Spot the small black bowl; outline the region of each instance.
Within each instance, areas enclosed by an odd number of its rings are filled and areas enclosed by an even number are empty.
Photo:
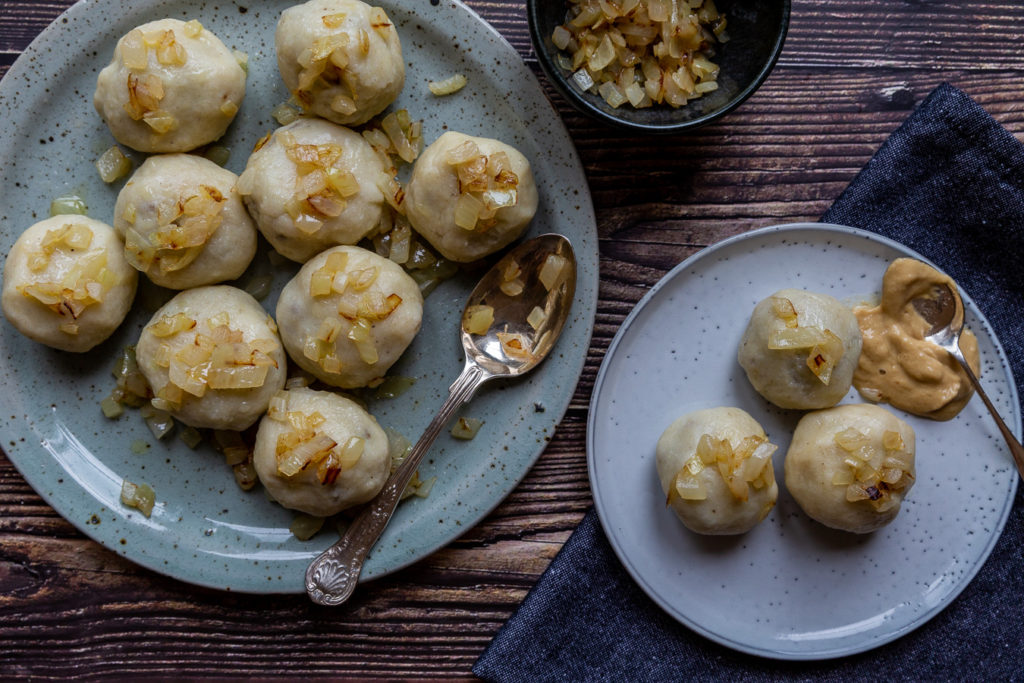
[[[554,29],[565,22],[568,3],[564,0],[527,0],[527,11],[531,37],[536,55],[549,80],[576,109],[601,121],[636,132],[659,134],[678,133],[693,129],[715,120],[737,107],[757,90],[773,68],[781,52],[789,25],[791,0],[718,0],[716,4],[720,12],[727,16],[729,41],[718,47],[714,60],[719,66],[718,89],[677,109],[665,104],[637,110],[627,103],[617,108],[611,108],[599,95],[583,91],[571,81],[571,74],[560,67],[555,59],[559,51],[551,39]]]

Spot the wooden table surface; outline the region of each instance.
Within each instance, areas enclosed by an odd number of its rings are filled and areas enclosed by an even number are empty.
[[[646,291],[680,260],[725,237],[767,225],[817,219],[888,136],[932,88],[946,80],[966,91],[1016,136],[1024,138],[1024,7],[1017,0],[793,0],[792,22],[781,60],[762,88],[735,112],[693,135],[664,138],[629,138],[578,115],[545,84],[545,89],[567,124],[584,164],[596,209],[601,271],[600,298],[592,346],[574,399],[550,446],[520,486],[485,521],[445,549],[392,576],[366,584],[344,609],[317,609],[303,596],[253,597],[197,588],[140,568],[84,537],[37,496],[6,458],[0,455],[0,676],[116,676],[156,675],[470,677],[472,664],[539,577],[592,502],[586,472],[585,429],[590,392],[603,355],[622,320]],[[0,76],[39,32],[71,3],[66,0],[0,1]],[[495,26],[544,82],[530,47],[523,0],[469,0],[468,4]]]

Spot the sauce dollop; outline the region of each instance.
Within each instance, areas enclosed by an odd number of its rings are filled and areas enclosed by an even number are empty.
[[[930,326],[916,311],[911,302],[916,298],[927,295],[939,284],[949,284],[955,292],[957,287],[949,277],[922,262],[907,258],[899,258],[889,265],[883,277],[881,301],[877,307],[860,306],[853,309],[862,333],[863,345],[853,384],[867,400],[889,403],[895,407],[916,415],[940,421],[952,419],[963,409],[973,394],[973,389],[967,375],[952,356],[936,345],[924,340]],[[960,339],[960,347],[976,375],[980,375],[980,363],[976,336],[966,329]]]

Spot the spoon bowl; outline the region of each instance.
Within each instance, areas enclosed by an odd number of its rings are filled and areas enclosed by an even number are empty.
[[[423,434],[373,500],[366,504],[337,542],[312,561],[305,574],[306,591],[314,603],[330,606],[344,603],[354,592],[365,558],[386,527],[400,499],[423,457],[458,408],[471,399],[482,384],[493,379],[518,377],[535,368],[549,353],[564,327],[575,295],[576,265],[571,243],[562,235],[546,234],[527,241],[512,249],[485,274],[470,295],[463,313],[460,333],[465,355],[464,370],[451,386],[449,396]]]
[[[957,360],[994,419],[1010,450],[1020,474],[1024,478],[1024,447],[1001,418],[966,359],[960,348],[960,339],[964,326],[964,307],[958,292],[946,282],[935,286],[932,292],[928,295],[916,298],[912,302],[914,309],[930,326],[925,335],[925,339],[944,349]]]
[[[495,319],[483,334],[473,334],[462,325],[461,340],[467,357],[496,375],[518,376],[532,370],[548,353],[555,342],[569,314],[576,281],[575,259],[570,242],[560,235],[548,234],[536,238],[509,252],[486,273],[468,298],[465,312],[479,306],[490,307]],[[528,353],[516,354],[510,342],[524,337],[532,342]],[[539,276],[547,265],[554,281],[546,283],[552,285],[549,289]],[[536,330],[529,322],[535,307],[541,311],[534,319]],[[564,270],[557,272],[559,264],[565,264]]]

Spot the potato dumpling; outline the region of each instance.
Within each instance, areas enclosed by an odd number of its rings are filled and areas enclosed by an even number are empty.
[[[155,394],[152,404],[192,427],[242,431],[255,423],[266,410],[272,397],[283,388],[287,375],[286,358],[273,320],[252,296],[234,287],[219,285],[191,289],[179,293],[155,313],[142,332],[136,348],[137,363]]]
[[[772,454],[778,448],[769,442],[762,427],[745,411],[730,406],[690,412],[677,419],[663,433],[656,446],[656,462],[658,475],[669,505],[687,528],[697,533],[711,535],[732,535],[746,533],[765,518],[776,503],[778,491],[772,464]]]
[[[277,307],[277,317],[285,347],[290,357],[302,368],[328,384],[343,388],[370,386],[382,380],[386,372],[405,350],[420,329],[423,310],[423,299],[417,284],[400,266],[374,253],[358,247],[340,246],[323,252],[307,262],[281,292]]]
[[[326,517],[371,499],[381,490],[389,475],[390,463],[388,438],[373,416],[352,400],[330,392],[298,388],[278,393],[272,401],[268,413],[260,423],[254,451],[254,463],[259,478],[270,495],[284,507],[320,517]]]
[[[6,319],[26,337],[56,349],[84,353],[107,339],[123,321],[131,306],[137,287],[137,273],[125,260],[121,243],[112,227],[94,219],[76,215],[60,215],[35,223],[17,239],[6,258],[3,277],[2,306]]]
[[[286,258],[302,263],[326,248],[341,244],[355,244],[379,225],[385,201],[382,189],[390,181],[382,162],[368,142],[360,135],[346,128],[318,119],[300,119],[279,129],[252,153],[237,186],[259,230],[275,249]]]
[[[511,243],[522,234],[536,213],[538,202],[538,195],[529,162],[518,150],[497,140],[469,136],[455,132],[447,132],[427,148],[415,163],[406,191],[405,206],[407,216],[414,229],[445,257],[458,262],[474,261],[497,251]]]
[[[382,8],[370,6],[358,0],[311,0],[303,4],[294,6],[282,13],[276,29],[275,38],[278,67],[285,85],[306,111],[339,124],[356,125],[364,123],[384,110],[397,98],[404,85],[405,69],[398,32]]]
[[[767,400],[782,408],[793,409],[819,409],[836,405],[850,389],[854,372],[857,368],[862,342],[857,320],[851,310],[832,296],[785,288],[756,304],[739,346],[738,359],[753,387]]]
[[[142,152],[186,152],[221,138],[236,115],[245,95],[246,74],[235,55],[212,33],[195,20],[184,22],[177,19],[162,19],[136,27],[117,42],[111,63],[99,73],[93,104],[117,141]]]
[[[855,533],[869,533],[891,522],[898,514],[901,503],[915,482],[915,433],[908,424],[882,407],[868,404],[854,404],[808,413],[798,423],[785,459],[785,481],[787,489],[807,515],[826,526]]]
[[[235,279],[242,275],[255,255],[257,244],[256,229],[235,189],[237,176],[205,158],[186,154],[150,156],[120,191],[114,210],[114,227],[126,242],[125,255],[129,262],[158,285],[173,289],[185,289]]]

